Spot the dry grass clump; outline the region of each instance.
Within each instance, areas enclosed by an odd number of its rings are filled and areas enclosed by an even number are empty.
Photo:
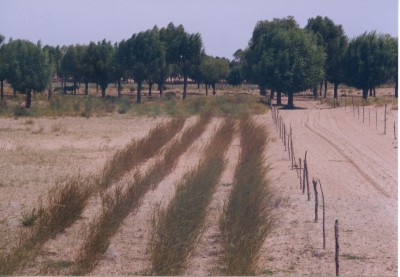
[[[163,211],[159,211],[152,233],[152,239],[150,244],[152,264],[152,273],[156,275],[174,275],[181,274],[186,264],[187,257],[194,247],[197,239],[202,232],[202,227],[206,214],[206,209],[210,202],[216,186],[219,180],[226,163],[224,155],[233,137],[234,127],[234,123],[232,119],[227,119],[211,140],[205,151],[204,156],[195,170],[188,173],[178,185],[176,194],[167,208]]]
[[[222,244],[223,250],[223,254],[221,259],[224,275],[255,275],[255,269],[258,256],[259,250],[265,238],[273,225],[274,219],[272,212],[272,193],[268,182],[265,178],[268,170],[262,155],[265,149],[267,138],[267,133],[263,126],[256,125],[249,117],[243,116],[240,122],[241,146],[241,151],[238,164],[234,174],[233,187],[227,203],[224,208],[223,214],[220,221],[220,228],[223,240]]]
[[[147,136],[138,141],[134,140],[124,148],[116,152],[112,158],[108,160],[103,169],[99,182],[99,187],[102,189],[106,189],[114,182],[118,181],[122,176],[140,163],[150,158],[154,155],[169,141],[183,128],[185,120],[183,117],[177,117],[165,124],[160,124],[153,128]]]
[[[29,224],[32,225],[31,229],[25,233],[20,235],[19,240],[10,253],[6,254],[0,256],[0,275],[7,275],[11,274],[34,258],[45,242],[59,233],[63,231],[79,218],[91,194],[92,186],[89,181],[89,177],[85,178],[78,176],[67,179],[65,182],[57,184],[54,188],[49,191],[45,205],[40,204],[38,209],[34,209],[30,215],[36,219]]]
[[[103,196],[103,208],[100,215],[90,225],[89,230],[84,239],[84,243],[79,251],[72,274],[77,275],[82,275],[92,271],[108,247],[111,239],[129,213],[140,205],[142,198],[149,189],[159,183],[166,175],[172,171],[175,166],[180,155],[184,153],[187,149],[204,131],[206,126],[211,119],[209,115],[202,115],[196,123],[184,132],[180,140],[175,142],[167,148],[163,156],[157,159],[147,172],[143,175],[136,173],[133,182],[127,185],[125,189],[118,188]]]

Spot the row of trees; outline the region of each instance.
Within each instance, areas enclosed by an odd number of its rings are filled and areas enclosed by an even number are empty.
[[[276,91],[278,98],[278,104],[281,104],[281,93],[288,94],[288,106],[293,108],[293,94],[311,88],[316,96],[319,89],[325,84],[325,98],[328,81],[334,84],[334,95],[336,99],[338,85],[343,83],[363,90],[363,98],[367,99],[369,90],[388,82],[396,82],[395,94],[397,98],[397,38],[372,32],[363,34],[351,40],[347,38],[341,25],[336,25],[331,19],[319,17],[309,19],[306,28],[300,28],[293,17],[257,22],[247,49],[235,51],[232,62],[224,58],[206,56],[203,46],[201,35],[187,33],[182,25],[176,26],[172,23],[163,28],[154,28],[134,35],[130,38],[113,45],[105,40],[97,43],[92,42],[88,45],[54,46],[35,44],[22,40],[14,40],[4,43],[4,37],[0,36],[0,66],[1,98],[3,98],[3,81],[7,80],[14,89],[27,95],[26,106],[30,107],[31,91],[44,91],[47,87],[51,91],[51,76],[56,75],[74,79],[74,89],[77,83],[85,83],[85,94],[88,94],[88,82],[99,84],[104,98],[109,83],[118,83],[118,96],[121,92],[121,79],[133,78],[137,84],[137,102],[141,102],[142,83],[147,81],[150,95],[153,84],[157,84],[162,97],[165,81],[170,77],[183,77],[183,99],[186,95],[188,78],[206,84],[206,94],[211,86],[215,95],[215,84],[219,81],[225,79],[232,85],[239,85],[244,81],[259,85],[261,94],[266,96],[266,89],[271,90],[271,98]]]
[[[88,83],[95,83],[99,85],[104,98],[109,83],[118,83],[118,96],[121,92],[121,79],[134,79],[138,86],[137,102],[141,102],[141,92],[142,84],[145,80],[149,85],[150,95],[153,84],[157,84],[162,97],[164,84],[167,78],[179,76],[183,77],[183,98],[186,99],[188,77],[211,86],[215,89],[215,85],[218,81],[227,77],[229,68],[229,60],[222,58],[207,56],[204,51],[200,34],[188,34],[182,25],[176,26],[171,22],[167,27],[159,29],[157,27],[134,35],[130,38],[113,45],[105,40],[97,43],[92,42],[88,45],[75,45],[59,47],[36,45],[28,41],[22,40],[11,40],[4,44],[4,37],[0,36],[0,65],[1,99],[3,99],[3,81],[10,83],[14,90],[26,94],[26,108],[31,106],[31,91],[42,91],[47,88],[51,89],[51,76],[56,75],[74,79],[74,90],[78,82],[83,82],[85,86],[85,94],[88,94]]]
[[[341,25],[336,25],[331,19],[319,17],[309,19],[306,28],[300,28],[293,17],[258,22],[248,46],[245,50],[238,49],[235,53],[235,65],[230,73],[234,73],[248,81],[258,84],[260,88],[260,94],[265,95],[267,89],[271,89],[271,98],[276,91],[278,95],[277,103],[281,105],[281,93],[286,93],[288,97],[288,108],[293,107],[293,94],[312,88],[316,97],[319,86],[321,92],[323,83],[325,83],[325,98],[327,89],[327,82],[334,83],[334,97],[337,98],[338,85],[342,83],[355,87],[363,91],[363,98],[367,99],[369,90],[388,82],[396,82],[395,96],[398,97],[397,80],[397,52],[398,44],[397,39],[387,35],[382,35],[375,32],[365,33],[351,40],[347,38]]]

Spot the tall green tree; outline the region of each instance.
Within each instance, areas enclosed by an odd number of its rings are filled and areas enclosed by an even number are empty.
[[[281,30],[297,29],[300,27],[292,16],[286,18],[280,19],[275,18],[271,21],[259,21],[256,25],[253,31],[252,37],[247,48],[243,51],[236,51],[235,53],[242,62],[243,60],[243,71],[245,79],[250,82],[258,84],[260,89],[260,95],[266,95],[266,88],[270,88],[273,92],[275,89],[269,84],[267,79],[269,72],[263,72],[264,68],[260,66],[260,58],[269,46],[274,36],[276,31]],[[281,105],[280,91],[278,93],[277,105]]]
[[[201,56],[203,45],[200,33],[190,34],[185,31],[182,25],[175,27],[171,21],[167,27],[160,30],[160,34],[161,40],[165,42],[166,48],[166,52],[167,62],[171,64],[175,64],[179,69],[180,73],[183,75],[184,81],[183,99],[185,99],[187,94],[187,86],[188,76],[193,65],[199,65],[201,61]]]
[[[138,84],[137,95],[137,103],[141,103],[141,90],[143,81],[147,80],[153,77],[155,72],[165,63],[165,50],[159,38],[159,33],[157,28],[153,28],[152,30],[149,30],[135,34],[127,41],[127,65],[128,70]]]
[[[310,30],[316,34],[318,44],[324,49],[326,56],[324,67],[325,71],[325,90],[324,97],[326,97],[327,87],[326,80],[334,84],[334,98],[337,98],[338,85],[344,81],[344,59],[348,44],[348,40],[341,25],[336,25],[330,18],[318,16],[315,18],[310,18],[305,28],[306,30]]]
[[[86,46],[78,45],[70,45],[67,49],[60,62],[60,68],[63,76],[68,77],[72,77],[74,80],[74,94],[76,94],[76,90],[77,82],[83,81],[84,75],[84,65],[83,61],[86,49]]]
[[[324,69],[325,55],[323,49],[317,45],[316,39],[314,35],[300,28],[292,16],[284,19],[275,19],[271,22],[267,21],[258,22],[253,32],[253,35],[245,52],[244,57],[244,66],[247,79],[256,83],[260,86],[260,93],[265,96],[265,88],[269,88],[273,91],[278,91],[278,106],[280,103],[280,93],[288,93],[288,108],[294,108],[293,98],[294,94],[314,87],[324,75]]]
[[[43,47],[43,51],[46,52],[47,57],[48,57],[50,72],[51,77],[60,74],[61,68],[60,63],[61,65],[62,53],[59,46],[53,47],[55,46],[45,45],[47,46]],[[52,79],[49,80],[48,89],[48,99],[50,100],[52,96],[52,90],[53,92],[52,83]]]
[[[346,53],[345,64],[346,75],[347,79],[346,83],[363,91],[363,99],[367,100],[368,96],[368,90],[375,87],[386,83],[391,77],[396,78],[392,72],[396,72],[398,70],[392,68],[397,67],[395,60],[393,62],[393,56],[397,51],[394,50],[396,45],[392,41],[388,35],[377,34],[375,31],[367,33],[367,32],[357,37],[350,41],[348,49]]]
[[[45,90],[51,76],[51,71],[47,55],[41,48],[31,42],[23,40],[14,40],[5,45],[5,51],[8,61],[8,67],[6,77],[7,80],[14,89],[22,93],[26,94],[26,108],[31,108],[31,95],[32,91],[40,92]]]
[[[104,40],[101,42],[96,43],[92,42],[90,43],[86,50],[83,58],[84,68],[85,73],[89,81],[93,82],[99,85],[102,91],[102,97],[106,97],[106,90],[109,84],[110,83],[115,81],[116,62],[114,53],[115,49],[111,43]]]
[[[206,95],[208,95],[208,85],[211,85],[213,89],[214,96],[216,92],[216,83],[221,80],[227,78],[229,71],[229,61],[226,59],[217,57],[215,58],[210,56],[206,56],[202,61],[199,68],[201,73],[203,82],[206,84]]]

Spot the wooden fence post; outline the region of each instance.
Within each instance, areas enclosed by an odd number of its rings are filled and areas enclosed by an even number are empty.
[[[364,122],[364,104],[363,106],[363,124]]]
[[[285,150],[286,152],[286,128],[284,123],[283,125],[283,137]]]
[[[305,192],[306,182],[306,162],[307,150],[305,153],[305,157],[303,161],[304,166],[303,167],[303,179],[302,194],[306,193]]]
[[[318,221],[318,197],[317,186],[317,182],[313,177],[312,183],[313,183],[315,198],[315,217],[314,222],[317,223]]]
[[[339,276],[339,224],[337,219],[336,218],[334,227],[335,233],[335,258],[336,272],[336,276]]]
[[[394,120],[394,138],[396,141],[396,126],[395,123],[396,123]]]
[[[305,167],[306,174],[307,190],[307,198],[309,202],[310,200],[310,193],[311,195],[309,184],[309,180],[308,169],[308,165],[306,162],[306,169]]]
[[[386,125],[387,117],[386,113],[387,109],[387,104],[385,104],[385,108],[384,119],[384,135],[386,135]]]
[[[299,170],[300,174],[299,173],[300,183],[300,189],[302,189],[302,172],[301,174],[302,170],[301,172],[302,168],[302,161],[300,157],[299,159],[299,168],[300,166]]]
[[[325,226],[325,203],[323,191],[321,183],[319,179],[317,179],[319,183],[321,192],[322,199],[323,213],[323,247],[324,251],[326,247],[326,243]]]

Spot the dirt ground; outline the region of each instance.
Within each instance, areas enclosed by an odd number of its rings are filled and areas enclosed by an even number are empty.
[[[261,124],[265,124],[270,131],[269,144],[265,153],[266,160],[271,166],[269,178],[275,190],[283,200],[277,211],[279,215],[276,226],[263,245],[258,265],[261,275],[335,275],[333,221],[338,218],[340,226],[341,275],[397,275],[398,231],[397,213],[398,154],[393,132],[393,123],[398,121],[397,110],[388,110],[387,135],[383,135],[383,107],[369,107],[372,116],[378,114],[378,130],[375,129],[375,116],[364,122],[348,108],[343,107],[334,109],[315,101],[297,98],[294,104],[300,108],[292,111],[278,110],[287,126],[292,126],[296,159],[303,158],[306,150],[310,177],[318,177],[322,183],[326,204],[326,250],[322,250],[322,208],[319,209],[319,222],[314,224],[314,196],[312,192],[310,203],[300,190],[296,170],[291,170],[289,159],[269,113],[254,117]],[[23,228],[20,223],[21,212],[31,210],[43,194],[59,180],[69,175],[93,173],[97,172],[111,154],[134,138],[144,137],[153,126],[169,119],[164,117],[136,117],[120,115],[114,115],[109,117],[75,118],[0,118],[0,232],[10,235]],[[145,273],[150,263],[147,246],[150,236],[151,216],[156,208],[165,206],[172,197],[177,181],[198,162],[201,152],[221,120],[215,117],[205,132],[180,158],[176,169],[161,182],[157,188],[145,195],[142,205],[126,219],[98,266],[91,274],[96,275],[128,275]],[[211,204],[204,233],[190,258],[186,275],[218,275],[217,264],[220,253],[218,223],[224,202],[229,192],[234,170],[239,156],[240,140],[236,136],[227,153],[227,166]],[[16,274],[39,275],[65,273],[79,246],[80,238],[90,220],[100,209],[99,197],[93,197],[80,220],[62,234],[46,243],[40,256],[36,260],[35,265],[21,270]],[[192,116],[186,126],[195,120]]]

